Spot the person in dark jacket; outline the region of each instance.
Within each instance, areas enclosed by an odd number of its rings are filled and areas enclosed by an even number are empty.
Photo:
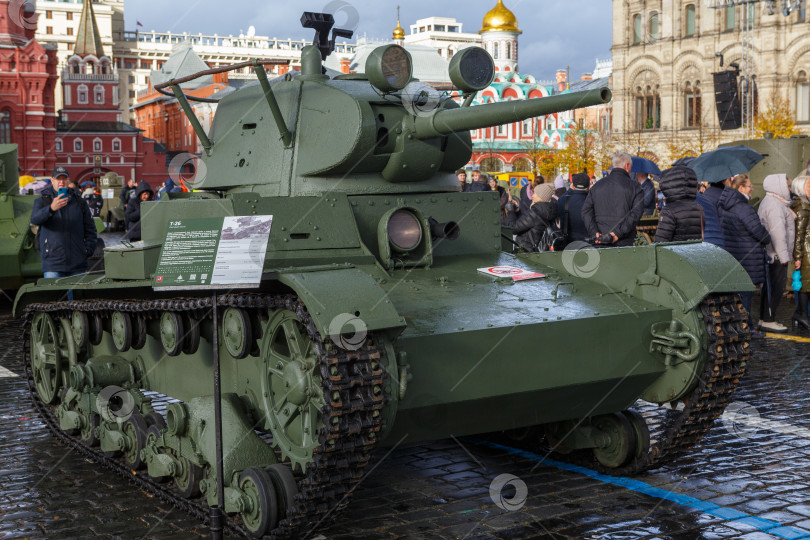
[[[536,247],[542,238],[543,234],[548,226],[553,223],[557,215],[556,205],[551,201],[554,194],[554,188],[552,184],[540,184],[533,189],[533,203],[527,212],[521,212],[513,228],[513,232],[517,235],[517,243],[528,251],[536,251]]]
[[[485,179],[486,177],[482,175],[480,171],[474,170],[472,173],[472,181],[469,185],[467,191],[470,192],[481,192],[490,190]]]
[[[182,189],[173,178],[169,177],[164,183],[164,187],[160,193],[160,200],[168,200],[168,195],[164,197],[164,194],[169,193],[174,193],[184,191]]]
[[[126,212],[127,219],[129,223],[129,228],[127,232],[127,237],[132,241],[136,241],[141,240],[141,206],[142,202],[152,200],[154,195],[153,191],[146,181],[141,181],[136,188],[134,200],[128,206]]]
[[[607,176],[597,182],[590,190],[582,209],[582,217],[590,237],[598,237],[600,247],[620,247],[633,245],[636,235],[636,227],[643,211],[643,192],[637,181],[631,179],[629,172],[632,165],[631,156],[624,152],[615,152],[613,159],[613,168]]]
[[[724,232],[725,249],[742,265],[755,285],[761,285],[765,280],[765,247],[771,242],[771,238],[767,230],[762,224],[756,211],[749,203],[750,195],[753,190],[751,183],[747,176],[741,175],[734,179],[730,188],[724,189],[719,202],[720,214]],[[755,330],[750,315],[753,292],[748,291],[740,293],[745,308],[749,313],[749,323],[754,337],[761,337],[761,333]]]
[[[582,218],[582,208],[587,197],[590,184],[590,179],[587,173],[578,173],[573,175],[570,189],[557,201],[557,212],[560,222],[560,230],[565,231],[566,219],[568,223],[567,228],[567,239],[568,243],[576,241],[584,242],[588,237],[588,231]],[[566,212],[566,202],[568,207]]]
[[[656,190],[654,185],[647,173],[640,173],[638,172],[634,174],[643,192],[643,215],[653,215],[656,208]]]
[[[459,182],[460,190],[461,191],[466,193],[468,185],[467,182],[467,177],[465,169],[460,169],[456,171],[456,175]]]
[[[541,175],[537,175],[534,181],[529,182],[526,186],[521,188],[520,192],[518,212],[528,211],[533,203],[533,191],[536,186],[545,183],[545,178]]]
[[[505,226],[512,226],[514,223],[514,219],[507,220],[508,214],[506,207],[511,199],[508,191],[503,187],[499,185],[496,179],[487,175],[481,175],[485,176],[488,188],[488,190],[499,192],[499,202],[500,208],[501,224]],[[506,221],[510,221],[507,225]]]
[[[697,188],[697,177],[693,170],[684,166],[675,166],[662,172],[659,186],[666,199],[666,204],[661,212],[654,242],[667,242],[691,240],[701,240],[703,236],[704,215],[701,206],[696,202]]]
[[[53,170],[52,185],[44,189],[40,197],[34,201],[30,220],[31,224],[39,227],[40,249],[44,278],[64,277],[84,273],[88,267],[88,258],[95,252],[97,241],[97,234],[88,206],[74,190],[68,188],[68,172],[63,166]],[[58,194],[60,187],[68,190],[62,195]]]
[[[722,224],[719,219],[716,206],[702,193],[698,193],[696,197],[696,201],[702,208],[704,215],[704,225],[703,238],[705,242],[710,243],[724,249],[725,247]]]

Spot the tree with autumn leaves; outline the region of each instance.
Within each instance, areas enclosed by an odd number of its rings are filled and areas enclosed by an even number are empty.
[[[784,98],[776,92],[773,92],[767,106],[756,115],[754,119],[754,126],[757,137],[765,137],[766,134],[770,134],[774,138],[786,138],[800,133],[796,126],[794,118],[794,113],[788,100]]]

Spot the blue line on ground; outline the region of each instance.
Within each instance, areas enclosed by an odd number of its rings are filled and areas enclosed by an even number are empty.
[[[790,540],[805,538],[810,538],[810,532],[801,528],[790,526],[784,526],[780,523],[758,517],[727,507],[723,507],[713,503],[653,486],[645,482],[625,477],[616,477],[605,475],[584,467],[570,464],[545,457],[535,453],[510,447],[493,442],[475,439],[468,439],[471,443],[499,450],[560,469],[588,476],[602,482],[622,487],[634,491],[689,507],[725,520],[738,522],[783,539]]]

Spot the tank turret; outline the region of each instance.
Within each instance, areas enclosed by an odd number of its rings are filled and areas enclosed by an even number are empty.
[[[263,66],[254,65],[259,82],[220,100],[210,134],[197,129],[207,149],[204,158],[207,173],[193,185],[198,189],[226,190],[240,188],[261,193],[314,194],[327,190],[351,193],[418,191],[455,191],[458,185],[452,172],[468,163],[473,149],[469,131],[608,102],[612,97],[608,88],[579,92],[571,92],[543,98],[470,106],[472,95],[490,85],[495,75],[493,60],[485,50],[475,47],[464,49],[452,58],[449,77],[466,98],[461,107],[453,98],[412,80],[412,59],[405,48],[392,44],[381,46],[369,54],[364,73],[327,75],[322,64],[323,47],[316,44],[302,49],[301,70],[268,82]],[[185,98],[175,84],[175,94],[181,99]]]

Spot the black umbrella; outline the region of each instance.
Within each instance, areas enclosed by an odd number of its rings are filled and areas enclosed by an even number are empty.
[[[705,153],[696,158],[687,165],[695,171],[699,181],[712,183],[721,181],[739,174],[748,172],[764,158],[760,153],[745,145],[726,146]]]
[[[636,156],[632,156],[632,162],[631,173],[643,173],[657,175],[661,174],[659,167],[652,161],[646,158]]]

